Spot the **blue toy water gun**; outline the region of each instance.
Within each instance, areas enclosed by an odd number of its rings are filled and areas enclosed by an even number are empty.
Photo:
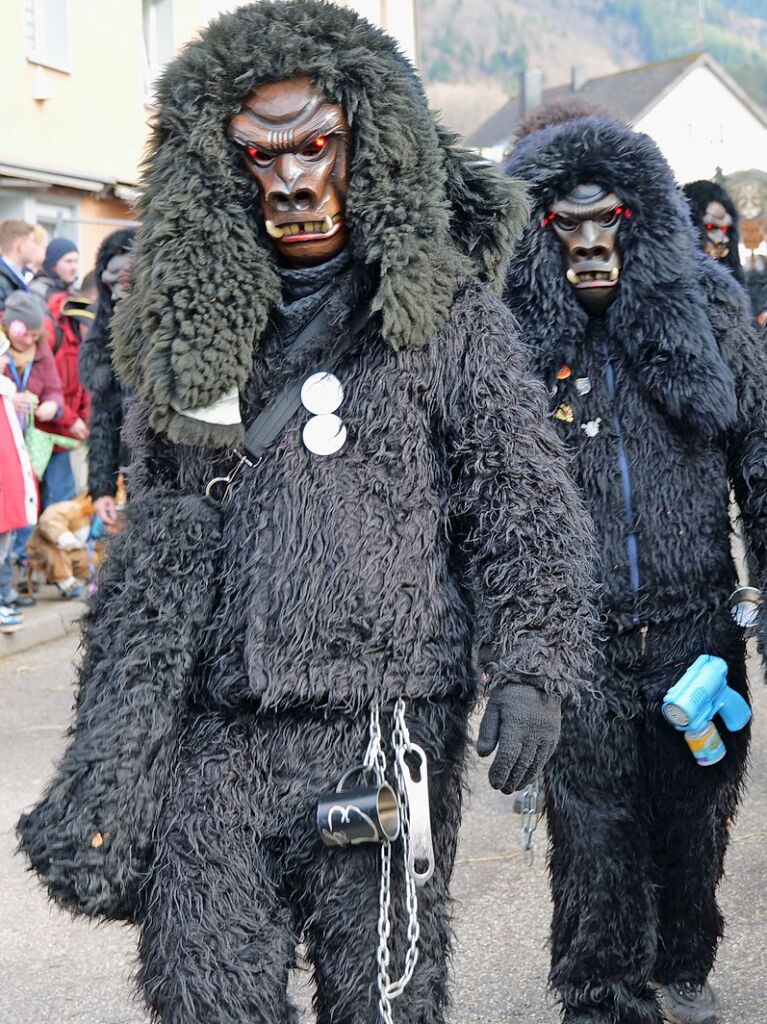
[[[704,766],[715,764],[725,756],[726,748],[712,720],[716,714],[720,714],[730,732],[741,730],[751,719],[751,709],[742,696],[727,685],[728,666],[723,659],[708,655],[701,655],[668,692],[663,701],[662,711],[665,718],[679,731],[684,731],[685,738],[697,762]]]

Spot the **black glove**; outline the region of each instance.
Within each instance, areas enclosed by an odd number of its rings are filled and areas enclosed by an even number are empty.
[[[535,779],[553,753],[559,737],[561,720],[561,698],[528,684],[507,683],[498,685],[490,694],[480,727],[476,748],[481,757],[489,756],[497,746],[497,752],[489,772],[490,785],[506,794],[523,788]]]

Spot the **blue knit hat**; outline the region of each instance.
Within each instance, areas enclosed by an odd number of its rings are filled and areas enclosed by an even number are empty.
[[[47,273],[52,274],[56,265],[61,258],[71,252],[79,252],[77,246],[69,239],[62,237],[56,237],[50,241],[47,247],[43,268]]]

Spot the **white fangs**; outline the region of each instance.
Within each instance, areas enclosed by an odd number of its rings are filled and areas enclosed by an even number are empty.
[[[570,267],[566,271],[566,277],[569,283],[574,286],[587,282],[602,281],[610,281],[612,284],[618,280],[620,272],[619,268],[613,267],[609,272],[600,270],[592,271],[583,271],[579,272]]]
[[[313,235],[329,233],[335,226],[334,217],[326,214],[322,220],[299,222],[277,225],[272,220],[266,220],[265,224],[267,233],[270,237],[278,240],[287,237],[300,234]]]

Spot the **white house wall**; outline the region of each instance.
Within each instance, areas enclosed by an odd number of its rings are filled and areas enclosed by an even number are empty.
[[[709,68],[702,66],[695,69],[677,84],[668,95],[635,124],[636,129],[647,133],[656,141],[681,183],[702,178],[711,178],[720,166],[725,175],[738,171],[754,168],[767,169],[767,129]]]

